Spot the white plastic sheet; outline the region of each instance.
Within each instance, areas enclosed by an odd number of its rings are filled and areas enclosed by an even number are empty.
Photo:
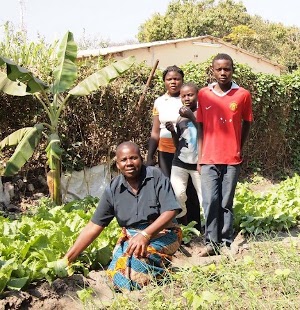
[[[5,206],[8,206],[10,203],[11,199],[14,195],[14,187],[10,182],[6,182],[3,184],[2,185],[2,180],[0,176],[0,202],[4,203]]]
[[[87,196],[99,197],[100,198],[105,188],[109,183],[111,179],[111,173],[108,164],[103,164],[90,168],[85,168],[81,171],[75,171],[70,173],[66,173],[62,174],[61,179],[61,184],[62,202],[64,203],[72,201],[76,199],[81,199]]]

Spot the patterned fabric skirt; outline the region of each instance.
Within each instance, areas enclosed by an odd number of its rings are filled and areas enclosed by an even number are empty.
[[[148,225],[140,225],[137,229],[127,228],[129,229],[124,228],[113,252],[113,257],[107,271],[108,276],[112,279],[114,287],[121,290],[127,289],[128,290],[140,289],[154,279],[163,278],[167,271],[167,267],[171,261],[172,255],[177,251],[180,246],[182,238],[182,232],[179,226],[168,228],[161,231],[155,238],[151,239],[150,243],[147,248],[147,252],[146,257],[141,258],[137,258],[133,256],[129,256],[125,254],[128,246],[128,240],[131,238],[141,230],[145,229]]]

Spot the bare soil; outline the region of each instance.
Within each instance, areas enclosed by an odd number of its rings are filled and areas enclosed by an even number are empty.
[[[105,304],[112,302],[116,293],[112,289],[110,281],[106,277],[105,271],[91,271],[86,278],[81,274],[76,274],[67,278],[58,278],[51,284],[45,281],[33,283],[24,291],[5,291],[2,295],[0,301],[0,309],[8,309],[13,310],[17,309],[50,310],[59,310],[63,309],[82,310],[87,309],[79,299],[76,292],[86,288],[91,288],[93,291],[94,304],[99,305],[99,309],[105,309]],[[203,237],[194,237],[188,245],[182,245],[180,249],[176,252],[172,262],[173,269],[201,265],[207,265],[221,260],[225,254],[208,257],[199,257],[198,255],[203,245]],[[251,246],[258,242],[267,242],[269,247],[272,235],[268,241],[260,240],[251,241],[246,239],[242,234],[238,234],[235,238],[232,246],[232,250],[229,254],[232,258],[237,259],[247,254]],[[274,240],[287,243],[293,240],[300,244],[300,227],[298,226],[288,232],[281,232],[274,235]],[[129,294],[136,294],[134,292]]]
[[[107,278],[104,271],[91,271],[86,278],[81,274],[77,274],[67,278],[61,278],[57,279],[51,284],[45,281],[41,281],[37,283],[33,283],[24,291],[7,291],[2,294],[0,302],[0,309],[12,309],[55,310],[65,309],[80,310],[85,308],[79,299],[76,292],[84,288],[91,288],[94,292],[94,297],[97,298],[97,304],[104,304],[113,300],[115,293],[111,287],[111,283]],[[186,267],[196,265],[205,265],[212,262],[216,262],[221,259],[221,255],[201,258],[198,254],[203,246],[203,241],[201,237],[196,237],[187,245],[182,245],[175,255],[172,264],[174,268]],[[239,255],[247,248],[246,241],[240,234],[235,239],[235,255]]]

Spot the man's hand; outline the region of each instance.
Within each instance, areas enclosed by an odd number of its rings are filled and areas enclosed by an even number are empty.
[[[138,232],[135,236],[130,239],[128,243],[129,243],[126,253],[127,255],[136,257],[137,258],[144,257],[146,256],[147,248],[149,241],[146,237],[139,233]]]
[[[165,125],[166,129],[170,131],[171,132],[175,132],[175,130],[174,126],[172,122],[166,122]]]

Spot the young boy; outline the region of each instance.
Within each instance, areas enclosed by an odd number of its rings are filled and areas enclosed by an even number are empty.
[[[180,90],[180,97],[183,104],[179,111],[180,116],[178,117],[175,129],[172,122],[166,122],[166,128],[171,132],[176,150],[172,164],[171,175],[170,180],[177,199],[182,209],[182,212],[176,216],[182,224],[187,224],[187,212],[186,203],[187,197],[186,192],[189,176],[191,176],[192,181],[197,193],[199,204],[199,209],[197,218],[200,222],[200,213],[201,191],[200,175],[197,169],[198,156],[197,135],[196,113],[197,109],[197,103],[198,87],[193,83],[185,83]]]

